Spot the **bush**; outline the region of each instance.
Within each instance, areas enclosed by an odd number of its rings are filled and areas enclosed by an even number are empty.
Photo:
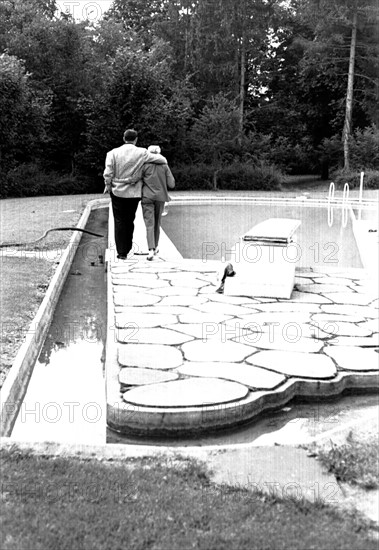
[[[351,167],[360,170],[379,170],[379,131],[375,125],[368,127],[363,130],[357,130],[354,135],[350,143]]]
[[[318,149],[319,150],[320,158],[327,162],[330,167],[336,169],[343,165],[343,146],[340,135],[335,135],[330,138],[324,138],[321,144]]]
[[[218,189],[223,190],[278,190],[283,177],[281,172],[275,167],[262,163],[256,166],[252,164],[244,163],[234,163],[220,169],[211,165],[201,164],[197,164],[177,167],[173,169],[173,173],[176,180],[176,190],[213,190],[213,183],[214,173],[217,172]]]
[[[84,176],[73,176],[51,172],[44,172],[37,163],[29,163],[27,164],[22,164],[11,170],[1,178],[3,182],[0,192],[0,198],[17,197],[24,197],[48,195],[64,195],[97,192],[102,192],[103,189],[102,184],[95,180]]]
[[[333,180],[336,186],[342,188],[346,182],[351,189],[358,188],[360,184],[360,171],[355,170],[351,170],[347,172],[343,170],[339,170],[333,174]],[[364,174],[364,179],[363,181],[364,189],[379,189],[379,170],[367,170]]]
[[[227,190],[276,190],[280,189],[280,183],[283,178],[282,174],[276,167],[262,163],[256,166],[249,164],[239,164],[235,163],[220,170],[218,177],[218,185],[219,189]]]
[[[213,188],[213,178],[214,168],[210,165],[200,163],[198,164],[184,165],[176,166],[172,171],[176,181],[176,190],[209,190]]]
[[[180,191],[185,190],[212,190],[214,173],[217,172],[218,189],[223,190],[275,190],[280,189],[280,184],[283,179],[282,173],[275,167],[262,163],[256,165],[248,163],[240,163],[236,162],[220,169],[210,164],[179,165],[172,169],[176,182],[176,189]],[[48,195],[64,195],[86,193],[95,193],[103,191],[103,185],[102,178],[64,175],[54,172],[43,172],[37,164],[23,164],[8,172],[3,178],[4,183],[1,188],[0,198],[15,197],[22,197]]]
[[[272,141],[269,156],[269,161],[282,169],[289,175],[312,174],[316,173],[319,169],[319,162],[317,153],[310,142],[309,138],[304,138],[294,145],[287,137],[279,137],[273,143]]]
[[[350,139],[350,168],[351,174],[355,174],[366,171],[369,178],[368,186],[371,188],[377,188],[376,178],[375,174],[379,169],[379,131],[375,125],[373,125],[362,130],[356,130],[354,134]],[[335,169],[339,168],[343,166],[343,144],[340,136],[336,135],[331,138],[324,139],[319,149],[321,157],[327,160],[330,166]]]

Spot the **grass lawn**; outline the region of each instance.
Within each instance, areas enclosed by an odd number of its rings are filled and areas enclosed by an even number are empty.
[[[92,199],[108,197],[108,195],[90,194],[88,195],[79,195],[35,197],[0,200],[0,243],[14,243],[31,241],[38,238],[47,230],[56,227],[76,226],[87,203]],[[53,249],[67,246],[72,232],[52,232],[41,242],[23,249],[32,250],[38,250]]]
[[[360,518],[338,512],[324,505],[292,500],[282,501],[272,496],[265,496],[242,489],[229,489],[211,484],[203,466],[184,460],[170,464],[161,462],[157,459],[126,461],[120,463],[38,456],[13,447],[0,453],[2,477],[1,550],[89,550],[154,549],[175,550],[195,548],[207,550],[213,549],[322,550],[377,550],[377,542],[369,536],[368,527]]]
[[[56,265],[45,260],[17,258],[0,256],[0,293],[1,315],[1,327],[0,344],[1,350],[0,383],[1,387],[12,364],[19,348],[44,296],[50,280],[55,270]]]

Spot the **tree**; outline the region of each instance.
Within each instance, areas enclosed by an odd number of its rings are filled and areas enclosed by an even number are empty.
[[[367,116],[371,102],[367,100],[367,92],[377,99],[379,81],[377,77],[379,65],[378,46],[375,42],[375,26],[379,21],[379,11],[375,0],[309,0],[304,13],[306,18],[313,27],[314,31],[314,40],[308,44],[308,55],[314,59],[321,58],[334,66],[336,74],[344,73],[347,77],[345,97],[345,112],[342,135],[344,154],[344,169],[349,170],[349,144],[353,126],[354,87],[358,92],[355,103],[361,103],[361,113],[366,115],[366,119],[358,126],[367,125],[370,121]]]
[[[218,174],[224,162],[228,160],[227,155],[228,150],[234,148],[238,138],[239,124],[239,111],[234,102],[229,100],[222,94],[219,94],[211,100],[195,123],[191,131],[191,138],[195,145],[197,150],[197,158],[203,162],[211,163],[214,167],[213,184],[214,189],[217,189],[217,180]]]
[[[166,17],[169,0],[114,0],[106,16],[122,22],[126,31],[135,31],[143,42],[146,49],[150,47],[152,43],[154,35],[155,25]]]
[[[48,120],[49,97],[34,90],[29,76],[26,72],[23,63],[15,57],[4,53],[0,57],[0,172],[4,174],[19,162],[27,162],[33,159],[41,152],[46,140],[46,128]]]

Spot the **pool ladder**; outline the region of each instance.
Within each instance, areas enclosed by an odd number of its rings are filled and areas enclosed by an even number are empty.
[[[347,225],[348,218],[349,200],[349,184],[345,183],[343,191],[342,208],[342,226],[344,229]],[[335,186],[334,182],[331,182],[329,189],[328,202],[328,226],[332,227],[334,220],[334,208],[332,203],[334,202]]]

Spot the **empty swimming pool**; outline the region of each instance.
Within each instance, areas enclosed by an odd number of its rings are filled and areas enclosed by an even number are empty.
[[[326,206],[307,205],[271,201],[267,203],[248,200],[235,202],[227,199],[220,203],[218,200],[185,204],[183,200],[170,202],[169,215],[163,219],[163,228],[184,258],[201,258],[205,260],[233,260],[230,248],[238,242],[240,236],[252,227],[268,218],[287,218],[300,219],[302,223],[297,232],[297,248],[292,251],[299,267],[315,267],[362,268],[362,263],[353,232],[350,214],[347,210],[347,225],[343,226],[343,212],[341,208],[334,208],[332,227],[328,226],[328,210]]]

